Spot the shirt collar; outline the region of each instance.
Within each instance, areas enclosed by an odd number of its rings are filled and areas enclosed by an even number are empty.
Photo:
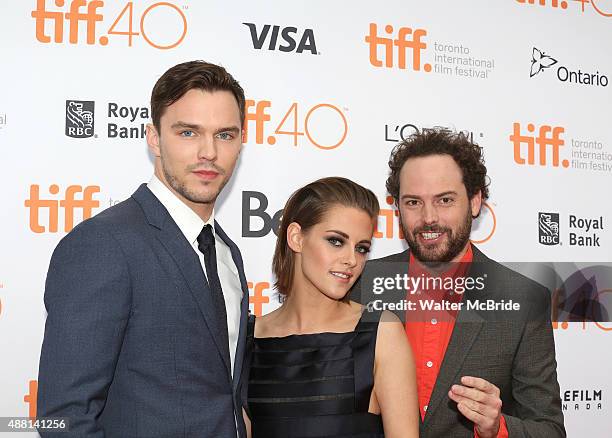
[[[197,240],[197,238],[205,225],[211,225],[214,237],[215,236],[214,219],[214,208],[209,218],[206,223],[189,207],[180,199],[154,174],[151,178],[147,186],[151,191],[168,211],[170,215],[190,244],[194,244]]]

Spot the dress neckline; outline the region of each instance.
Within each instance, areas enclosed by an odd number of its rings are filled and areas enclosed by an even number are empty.
[[[352,333],[356,332],[359,326],[362,322],[363,316],[368,308],[362,305],[361,313],[359,318],[353,329],[351,331],[343,332],[317,332],[313,333],[293,334],[282,336],[258,337],[254,337],[254,324],[253,327],[253,338],[256,340],[280,340],[292,338],[301,338],[309,336],[316,336],[329,335],[331,336],[336,335],[336,336],[352,334]],[[257,318],[255,318],[255,324]]]

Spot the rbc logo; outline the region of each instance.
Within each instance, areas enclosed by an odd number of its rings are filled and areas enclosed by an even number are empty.
[[[552,245],[559,245],[559,213],[545,213],[539,212],[539,240],[540,244],[551,246]]]
[[[278,50],[284,52],[293,52],[300,53],[307,51],[315,55],[318,54],[314,36],[313,29],[305,29],[299,40],[299,44],[296,41],[298,30],[296,27],[286,27],[282,28],[276,25],[265,24],[258,33],[256,23],[244,23],[249,28],[253,46],[256,50],[261,50],[269,34],[269,41],[268,50]],[[279,32],[284,44],[278,44]],[[270,28],[272,31],[270,34]]]
[[[65,135],[74,138],[88,138],[94,136],[94,111],[95,101],[84,101],[66,100],[66,118]]]

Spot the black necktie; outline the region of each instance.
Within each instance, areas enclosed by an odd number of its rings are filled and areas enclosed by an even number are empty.
[[[205,274],[207,279],[209,288],[211,292],[214,309],[218,324],[218,327],[221,332],[220,334],[229,355],[228,335],[227,316],[224,297],[218,274],[217,267],[215,245],[215,241],[211,225],[205,225],[197,239],[198,243],[198,249],[203,253],[204,257],[206,272]]]

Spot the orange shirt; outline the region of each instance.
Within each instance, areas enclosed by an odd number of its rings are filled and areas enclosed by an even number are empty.
[[[408,339],[411,345],[416,367],[418,398],[421,418],[424,419],[432,392],[449,342],[454,328],[457,311],[437,310],[418,310],[406,312],[406,331]],[[421,301],[460,303],[464,294],[451,293],[446,290],[426,290],[419,294],[408,295],[407,300],[416,302]],[[456,278],[465,276],[473,257],[471,245],[469,245],[466,253],[459,263],[449,271],[440,275],[442,279]],[[428,271],[410,254],[409,277],[426,279],[429,275]],[[502,415],[498,434],[498,438],[508,438],[508,432],[504,418]],[[474,436],[478,438],[478,435],[474,429]]]

